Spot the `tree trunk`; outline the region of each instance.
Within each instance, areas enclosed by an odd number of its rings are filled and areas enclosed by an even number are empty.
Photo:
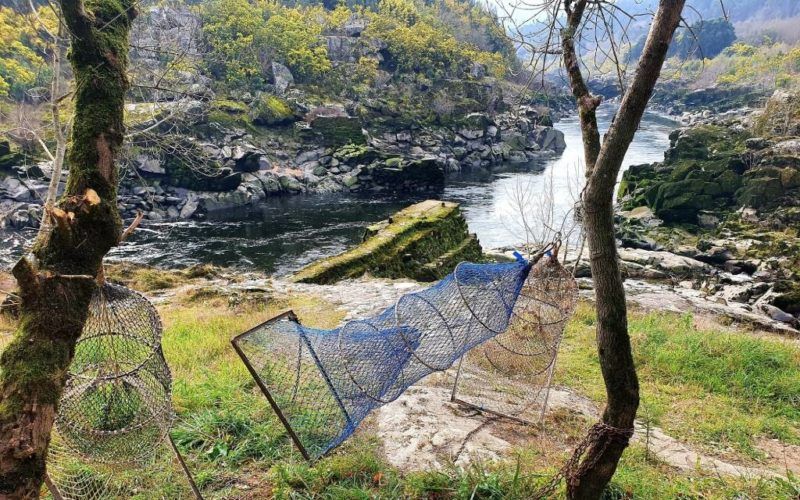
[[[118,174],[115,161],[123,140],[124,97],[129,86],[127,73],[129,27],[135,16],[135,0],[94,0],[87,5],[81,0],[60,0],[62,14],[71,36],[70,59],[76,82],[74,119],[68,156],[69,176],[64,197],[45,216],[50,218],[51,228],[39,236],[30,255],[20,260],[13,269],[22,297],[19,327],[14,338],[0,357],[0,398],[0,498],[38,498],[42,484],[51,430],[74,350],[86,319],[88,307],[105,254],[120,241],[121,226],[116,203]]]
[[[660,0],[634,79],[622,98],[622,102],[601,146],[595,113],[601,99],[591,95],[581,73],[574,45],[574,36],[578,31],[587,1],[579,0],[568,10],[567,25],[562,32],[562,45],[565,65],[578,106],[584,140],[587,182],[583,197],[583,219],[590,250],[590,264],[594,283],[597,315],[597,345],[602,374],[606,385],[607,401],[597,439],[592,441],[580,466],[574,476],[568,479],[568,497],[576,499],[598,499],[613,475],[632,431],[639,402],[639,387],[627,327],[627,311],[622,277],[619,268],[614,226],[613,195],[619,171],[657,81],[673,35],[679,23],[685,0]]]

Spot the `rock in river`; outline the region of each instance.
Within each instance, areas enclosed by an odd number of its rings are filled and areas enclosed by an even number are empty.
[[[406,277],[422,281],[434,281],[450,273],[459,262],[480,259],[481,247],[475,235],[470,233],[457,203],[428,200],[410,206],[395,214],[387,220],[369,227],[363,243],[343,253],[311,264],[294,275],[293,281],[306,283],[329,284],[348,278],[353,278],[369,273],[375,276],[393,278]]]

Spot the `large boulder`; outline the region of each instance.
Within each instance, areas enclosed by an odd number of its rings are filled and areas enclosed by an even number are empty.
[[[563,152],[566,148],[565,136],[563,132],[552,127],[540,127],[536,129],[535,141],[541,150],[547,150],[559,153]]]
[[[278,94],[284,94],[290,86],[294,85],[294,78],[288,67],[278,62],[273,61],[271,65],[271,71],[272,81]]]
[[[166,174],[166,170],[157,157],[144,154],[139,154],[134,160],[134,165],[138,172],[144,176],[153,176],[160,177]]]
[[[31,190],[20,180],[12,177],[8,177],[0,181],[0,197],[9,199],[15,201],[31,201],[33,197]]]
[[[322,260],[308,266],[293,276],[293,280],[299,282],[324,284],[357,277],[367,273],[375,276],[393,278],[407,277],[424,281],[433,281],[450,273],[459,262],[480,260],[481,248],[475,236],[469,233],[458,204],[433,200],[428,200],[408,207],[395,214],[388,220],[369,227],[363,243],[339,255]]]
[[[460,121],[458,129],[458,134],[465,139],[470,140],[478,139],[484,137],[489,127],[496,126],[494,122],[486,113],[471,113],[467,115]]]
[[[23,155],[13,151],[8,140],[0,140],[0,172],[11,172],[13,167],[24,163],[24,159]]]
[[[360,119],[349,115],[342,106],[322,106],[314,109],[307,114],[306,118],[311,132],[326,146],[338,146],[346,144],[365,144],[366,140]]]
[[[767,103],[764,109],[756,121],[755,131],[760,135],[771,137],[800,136],[800,92],[791,92],[784,90],[776,90]]]

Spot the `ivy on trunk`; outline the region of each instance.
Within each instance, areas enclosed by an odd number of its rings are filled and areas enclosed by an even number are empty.
[[[135,13],[135,0],[60,0],[62,19],[72,37],[69,56],[75,79],[73,127],[67,161],[70,170],[65,192],[58,204],[44,215],[49,218],[50,228],[39,236],[30,254],[19,261],[13,269],[22,298],[19,326],[14,338],[0,357],[0,498],[38,498],[41,489],[51,431],[75,346],[85,323],[89,303],[102,268],[102,258],[120,240],[121,224],[116,204],[118,172],[115,162],[124,137],[124,99],[129,86],[127,75],[129,32]]]

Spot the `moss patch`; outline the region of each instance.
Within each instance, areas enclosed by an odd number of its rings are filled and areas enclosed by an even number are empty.
[[[254,104],[250,115],[254,124],[265,126],[273,126],[289,124],[295,120],[295,114],[289,105],[283,100],[276,96],[267,94],[264,94],[258,98]]]
[[[362,244],[342,254],[315,263],[298,272],[292,279],[299,282],[323,284],[360,276],[368,272],[376,276],[392,278],[406,277],[426,281],[438,279],[451,272],[460,260],[478,260],[481,256],[480,246],[475,238],[470,236],[458,204],[433,200],[428,200],[405,208],[393,216],[387,224],[368,228],[368,237]]]

